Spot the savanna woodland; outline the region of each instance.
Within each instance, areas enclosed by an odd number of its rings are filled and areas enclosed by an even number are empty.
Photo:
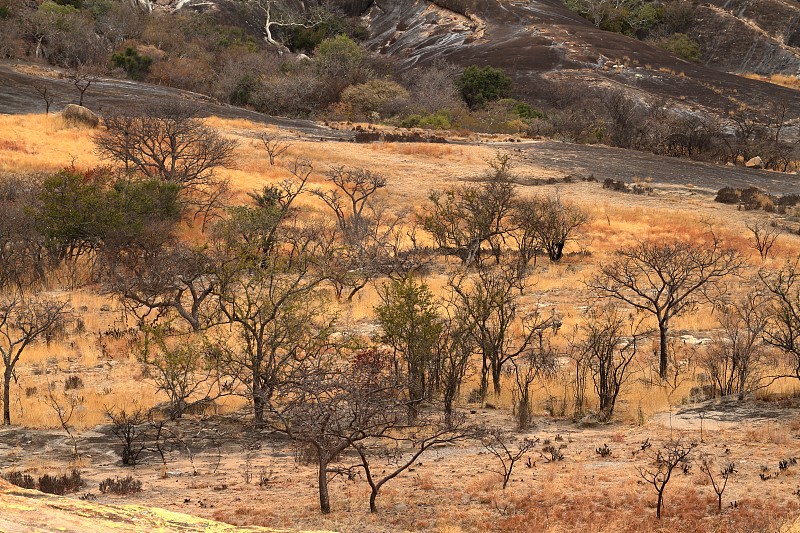
[[[0,0],[0,345],[3,419],[0,433],[0,530],[129,531],[463,531],[799,531],[800,521],[800,111],[797,104],[798,36],[774,45],[768,12],[722,2],[606,0],[529,1],[231,1]],[[718,56],[734,42],[708,28],[732,17],[758,29],[758,67],[742,53],[738,66]],[[775,13],[794,12],[780,0],[772,0]]]

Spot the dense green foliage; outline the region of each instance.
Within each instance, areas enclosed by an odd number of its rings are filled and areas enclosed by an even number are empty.
[[[115,67],[122,68],[131,79],[138,80],[142,80],[149,71],[152,61],[151,57],[141,55],[132,47],[127,47],[124,52],[113,54],[111,60]]]
[[[511,88],[512,80],[499,69],[488,66],[483,68],[473,65],[466,68],[458,80],[457,84],[464,100],[471,109],[479,108],[490,102],[507,96]]]

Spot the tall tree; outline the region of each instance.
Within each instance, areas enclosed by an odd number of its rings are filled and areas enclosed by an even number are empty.
[[[0,298],[0,356],[4,365],[3,378],[3,422],[6,426],[11,424],[10,410],[10,396],[11,380],[16,376],[15,369],[25,349],[38,339],[53,331],[61,323],[68,303],[32,296],[22,296],[16,295]]]
[[[711,287],[716,286],[729,275],[736,273],[742,264],[742,259],[735,250],[724,248],[712,232],[707,242],[690,243],[676,240],[671,242],[645,240],[635,245],[617,251],[615,260],[601,266],[600,272],[587,283],[600,296],[621,300],[636,308],[652,314],[657,320],[660,340],[659,361],[659,372],[662,379],[667,377],[668,351],[668,334],[671,319],[692,310]]]

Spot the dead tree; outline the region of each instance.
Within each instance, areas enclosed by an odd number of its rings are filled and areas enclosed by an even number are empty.
[[[533,340],[537,333],[536,328],[526,328],[522,336],[513,334],[514,328],[523,322],[526,315],[520,308],[520,296],[525,286],[518,269],[514,266],[499,265],[495,267],[478,269],[474,274],[462,271],[454,274],[449,282],[453,294],[451,298],[452,305],[461,309],[471,328],[477,349],[482,358],[480,391],[482,400],[487,395],[490,378],[496,394],[500,394],[501,378],[504,366],[516,357],[522,354]]]
[[[278,133],[271,132],[267,131],[259,135],[259,139],[261,140],[268,155],[270,166],[274,166],[277,158],[288,150],[291,146],[287,139]]]
[[[79,104],[77,105],[83,106],[84,96],[86,92],[94,81],[97,80],[95,76],[86,71],[86,68],[82,65],[78,65],[68,72],[67,77],[79,92]]]
[[[562,201],[561,197],[557,194],[551,197],[536,197],[521,199],[516,202],[511,216],[512,224],[515,229],[511,234],[517,243],[521,261],[525,266],[533,258],[538,250],[544,250],[552,262],[557,262],[562,258],[565,245],[570,241],[576,239],[580,233],[581,228],[589,222],[589,216],[585,211],[570,203]]]
[[[492,172],[478,185],[466,185],[433,192],[429,195],[430,205],[429,214],[421,217],[423,228],[431,234],[440,252],[459,257],[465,267],[481,263],[482,248],[488,244],[498,264],[500,260],[501,249],[509,230],[508,224],[517,190],[511,171],[511,163],[509,155],[500,155],[491,162]]]
[[[718,498],[718,512],[722,511],[722,498],[730,477],[736,473],[734,462],[729,463],[717,474],[713,473],[714,462],[707,456],[703,456],[701,461],[700,470],[707,475]]]
[[[514,369],[515,387],[514,391],[517,426],[520,431],[527,429],[532,423],[532,410],[530,394],[533,383],[544,376],[553,375],[557,367],[557,353],[551,342],[552,336],[556,334],[562,324],[560,318],[554,311],[548,314],[542,312],[537,305],[536,309],[523,318],[521,325],[523,338],[528,340],[523,351],[511,358],[511,363]]]
[[[10,408],[10,391],[12,378],[16,380],[16,366],[26,348],[36,341],[44,337],[59,327],[62,323],[66,313],[67,303],[36,296],[13,295],[3,297],[0,301],[0,355],[4,367],[3,372],[3,425],[11,425]]]
[[[696,447],[696,443],[686,443],[681,439],[677,439],[666,443],[664,447],[658,450],[652,465],[647,467],[637,467],[639,474],[645,481],[653,486],[658,495],[656,516],[659,520],[662,515],[664,493],[665,489],[671,478],[672,472],[679,464],[686,463],[688,455]]]
[[[724,248],[712,232],[709,242],[690,243],[681,241],[661,242],[646,240],[616,252],[617,259],[601,266],[601,272],[587,283],[598,295],[622,301],[640,310],[650,313],[656,318],[659,331],[659,375],[666,379],[668,358],[668,333],[671,319],[690,311],[696,307],[698,296],[704,296],[709,289],[740,269],[742,261],[736,250]]]
[[[722,395],[737,395],[739,400],[744,399],[745,394],[759,387],[767,353],[762,339],[770,319],[770,313],[766,312],[769,307],[768,299],[757,291],[752,291],[742,297],[729,302],[721,301],[716,304],[720,326],[720,331],[714,343],[709,346],[699,362]]]
[[[53,101],[54,97],[53,93],[47,85],[43,83],[34,83],[32,86],[42,99],[46,106],[46,114],[49,114],[50,108]]]
[[[383,266],[391,261],[391,243],[399,218],[388,215],[383,201],[378,198],[379,192],[387,186],[385,178],[367,169],[347,169],[343,167],[333,167],[327,174],[328,181],[334,186],[332,190],[318,188],[311,191],[330,208],[336,218],[336,228],[332,237],[332,245],[327,261],[328,278],[333,285],[337,297],[341,298],[344,288],[349,287],[348,302],[370,281],[384,270]]]
[[[283,9],[276,0],[250,0],[250,4],[260,12],[263,19],[263,35],[265,42],[277,48],[280,54],[290,50],[275,38],[275,29],[286,28],[313,28],[326,22],[329,18],[329,14],[323,7],[315,7],[304,12]]]
[[[537,445],[538,439],[534,439],[524,438],[518,445],[514,446],[512,444],[514,440],[512,436],[498,428],[494,428],[486,431],[481,437],[481,443],[486,450],[500,461],[501,469],[497,472],[503,477],[502,489],[505,490],[510,480],[515,464]]]
[[[604,307],[588,309],[586,321],[576,328],[578,334],[572,343],[573,357],[586,367],[590,372],[599,403],[599,417],[604,420],[612,416],[617,398],[623,386],[629,378],[628,368],[636,356],[640,339],[644,333],[642,329],[642,319],[626,315],[613,306],[609,305]]]
[[[771,254],[772,249],[777,239],[781,235],[781,230],[779,227],[772,225],[765,221],[756,221],[745,225],[752,237],[751,241],[749,242],[750,246],[758,252],[763,263]]]
[[[792,359],[792,376],[800,379],[800,258],[794,262],[788,262],[783,269],[776,273],[761,271],[759,275],[763,285],[770,294],[771,298],[768,321],[764,333],[764,340],[769,344],[781,350]]]

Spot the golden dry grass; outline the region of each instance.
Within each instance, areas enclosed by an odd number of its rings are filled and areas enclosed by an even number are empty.
[[[388,485],[381,493],[381,514],[374,516],[364,511],[365,485],[337,479],[333,517],[319,517],[313,496],[314,469],[295,464],[289,454],[277,458],[263,453],[259,465],[280,471],[277,482],[264,488],[232,481],[240,475],[240,457],[226,458],[220,471],[189,478],[161,479],[162,469],[143,467],[150,491],[140,497],[146,502],[179,509],[182,500],[203,498],[204,505],[190,510],[237,524],[260,524],[278,527],[360,530],[504,531],[699,531],[742,531],[783,522],[797,507],[786,491],[771,494],[756,483],[734,485],[729,496],[743,502],[742,510],[716,516],[703,476],[681,476],[670,489],[664,523],[654,522],[653,495],[637,484],[635,451],[646,434],[665,440],[668,432],[653,416],[676,408],[699,382],[693,375],[675,389],[652,384],[652,350],[646,348],[618,402],[615,425],[582,429],[568,421],[574,411],[571,367],[566,362],[559,373],[533,390],[533,405],[539,416],[554,412],[565,419],[545,417],[531,433],[552,439],[556,433],[569,434],[569,463],[520,468],[509,491],[503,492],[487,456],[475,448],[457,448],[428,459],[400,482]],[[520,187],[522,194],[558,193],[588,210],[593,217],[579,243],[571,243],[566,252],[590,251],[590,255],[569,255],[557,265],[540,258],[523,304],[545,303],[556,307],[565,320],[556,342],[565,349],[567,336],[582,319],[581,308],[589,300],[584,283],[620,247],[631,245],[643,238],[700,240],[710,222],[726,244],[750,255],[749,272],[762,266],[750,250],[744,224],[767,214],[742,212],[711,202],[711,197],[676,197],[668,190],[647,198],[604,191],[597,182]],[[81,376],[83,405],[72,422],[78,428],[91,428],[104,422],[104,409],[136,400],[145,409],[165,400],[142,372],[128,340],[98,336],[99,332],[127,327],[116,301],[84,289],[66,293],[85,330],[53,343],[32,345],[20,362],[11,413],[14,421],[33,428],[58,428],[57,416],[41,397],[51,382],[59,393],[67,376]],[[309,158],[316,164],[311,186],[325,186],[325,171],[334,166],[367,167],[384,173],[388,182],[386,196],[394,208],[420,208],[430,190],[484,174],[495,151],[491,146],[400,144],[359,144],[315,141],[295,132],[285,132],[293,144],[273,167],[255,135],[265,127],[244,121],[213,118],[207,122],[240,142],[236,168],[220,171],[232,182],[235,201],[246,201],[246,192],[284,178],[294,158]],[[66,128],[57,116],[0,117],[0,171],[50,171],[72,164],[72,154],[80,154],[75,166],[86,168],[100,163],[93,153],[91,130]],[[786,424],[753,422],[736,431],[728,429],[713,433],[717,442],[730,445],[737,460],[747,465],[748,475],[756,476],[756,461],[771,461],[796,444],[800,420]],[[474,370],[462,388],[461,405],[488,423],[512,427],[512,378],[505,377],[500,396],[488,399],[498,410],[466,403],[479,381]],[[374,328],[374,307],[381,302],[374,286],[361,290],[352,303],[336,302],[343,324]],[[703,304],[694,312],[675,319],[672,332],[703,337],[717,326],[709,305]],[[783,235],[767,267],[800,255],[800,237]],[[766,400],[798,394],[798,380],[780,380],[758,395]],[[514,170],[524,177],[551,177],[557,174],[520,161]],[[594,449],[607,441],[614,449],[614,465],[596,464]],[[437,273],[426,280],[436,295],[446,291],[447,275]],[[244,406],[241,398],[221,401],[218,410],[230,413]],[[184,238],[203,240],[198,225],[182,229]],[[590,384],[587,391],[588,409],[595,408]],[[317,200],[306,198],[303,203],[321,208]],[[747,448],[750,442],[760,443],[757,451]],[[747,290],[747,281],[733,291]],[[98,468],[90,460],[87,469]]]

